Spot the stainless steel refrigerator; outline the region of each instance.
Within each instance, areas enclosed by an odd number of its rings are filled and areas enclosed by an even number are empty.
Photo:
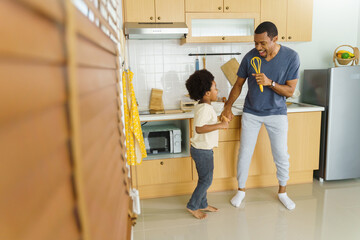
[[[360,178],[360,66],[348,66],[317,70],[305,70],[301,90],[301,101],[307,103],[326,107],[322,115],[321,139],[319,162],[319,170],[314,172],[314,176],[326,180],[335,180],[355,178]]]

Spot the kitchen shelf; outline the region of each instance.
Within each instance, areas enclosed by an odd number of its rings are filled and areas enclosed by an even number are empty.
[[[212,56],[227,55],[241,55],[241,53],[237,52],[235,53],[201,53],[195,54],[197,53],[191,53],[187,55],[189,56]]]
[[[145,125],[148,126],[165,125],[172,124],[181,129],[181,140],[182,138],[181,145],[182,149],[181,153],[167,153],[151,154],[147,157],[143,159],[144,161],[151,160],[159,159],[178,158],[189,157],[190,155],[190,123],[189,119],[178,119],[176,120],[154,121],[146,122]],[[144,122],[141,123],[144,124]]]
[[[148,157],[143,159],[143,161],[152,160],[164,159],[175,158],[181,158],[188,157],[190,156],[190,152],[189,150],[185,150],[180,153],[164,153],[154,154],[148,155]]]

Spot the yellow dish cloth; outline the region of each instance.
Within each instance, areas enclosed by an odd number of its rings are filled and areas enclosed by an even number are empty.
[[[127,153],[127,163],[130,165],[137,165],[141,163],[143,158],[146,158],[147,156],[145,145],[142,133],[140,121],[139,114],[136,101],[135,94],[132,82],[133,77],[133,73],[130,71],[123,71],[122,77],[123,93],[124,112],[125,126],[126,141]]]

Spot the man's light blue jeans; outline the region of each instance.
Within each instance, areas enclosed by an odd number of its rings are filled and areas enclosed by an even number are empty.
[[[288,123],[287,115],[281,115],[259,116],[247,113],[243,113],[241,121],[241,129],[240,146],[237,169],[238,187],[241,188],[245,188],[246,181],[248,177],[248,173],[252,157],[257,140],[260,128],[264,123],[270,139],[273,159],[277,168],[277,177],[280,186],[286,186],[289,176],[289,157],[287,145]]]

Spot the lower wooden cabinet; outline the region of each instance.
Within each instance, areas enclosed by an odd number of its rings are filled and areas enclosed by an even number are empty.
[[[240,143],[240,141],[231,141],[227,142],[219,142],[219,147],[214,149],[214,179],[225,178],[231,178],[236,177],[236,173],[238,154]]]
[[[290,156],[289,160],[290,164],[290,172],[309,171],[313,171],[314,169],[318,169],[319,159],[321,115],[321,112],[302,112],[300,113],[288,113],[288,120],[289,127],[288,134],[288,152]],[[263,125],[260,131],[250,167],[249,176],[254,175],[276,174],[276,168],[273,159],[269,138],[265,127]]]
[[[289,128],[288,133],[288,152],[290,156],[289,160],[290,164],[290,177],[288,184],[312,182],[313,180],[313,170],[318,169],[319,159],[320,138],[321,116],[321,112],[301,112],[299,113],[288,113],[288,124]],[[278,181],[276,177],[276,168],[273,159],[269,138],[266,130],[264,126],[261,127],[257,141],[249,171],[249,175],[246,187],[257,187],[274,186],[278,184]]]
[[[214,173],[213,178],[215,179],[232,178],[236,177],[236,171],[238,155],[238,152],[240,144],[240,121],[241,117],[236,115],[230,123],[228,129],[224,130],[219,130],[219,142],[218,147],[214,148]],[[194,180],[198,179],[195,163],[193,161],[193,172]]]
[[[321,112],[305,112],[301,113],[292,113],[288,114],[289,127],[288,136],[288,149],[290,156],[290,171],[300,171],[318,169],[319,167],[319,161],[316,161],[319,157],[320,142]]]
[[[136,171],[137,185],[141,186],[172,183],[187,182],[192,181],[192,165],[190,156],[185,158],[175,158],[156,160],[148,160],[144,161],[141,165],[136,166]]]
[[[216,148],[214,148],[214,173],[213,178],[216,179],[227,178],[231,178],[236,177],[236,171],[238,155],[239,145],[240,147],[240,142],[238,141],[229,141],[227,142],[219,142],[219,146]],[[193,162],[193,172],[194,180],[198,180],[198,177],[194,161]]]
[[[183,158],[175,158],[143,161],[141,165],[132,168],[133,184],[139,190],[141,198],[149,198],[178,195],[187,194],[191,194],[196,186],[198,178],[195,164],[190,156]],[[320,138],[321,112],[303,112],[301,113],[288,113],[289,128],[288,135],[288,150],[290,157],[290,177],[289,184],[313,182],[313,170],[318,169]],[[241,124],[241,116],[236,116],[227,130],[219,130],[219,144],[217,148],[214,148],[214,174],[212,186],[207,191],[214,191],[235,190],[237,187],[237,162],[240,143]],[[276,176],[276,168],[273,160],[269,138],[265,127],[262,125],[257,141],[249,171],[249,175],[246,187],[249,188],[255,187],[276,186],[278,183]],[[192,119],[189,124],[192,126]]]

